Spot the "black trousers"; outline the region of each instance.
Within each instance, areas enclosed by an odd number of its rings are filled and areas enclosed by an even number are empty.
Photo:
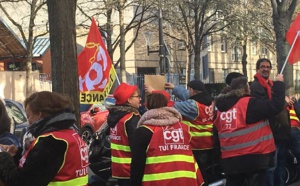
[[[206,186],[210,183],[214,181],[212,177],[215,175],[211,175],[212,173],[213,172],[207,170],[212,166],[213,166],[215,157],[214,149],[210,149],[208,150],[193,150],[193,154],[195,158],[202,175],[203,178],[205,182],[204,186]]]
[[[259,170],[257,171],[249,172],[238,174],[226,175],[226,186],[266,186],[266,170]]]

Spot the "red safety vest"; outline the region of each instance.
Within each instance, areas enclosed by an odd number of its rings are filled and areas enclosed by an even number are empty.
[[[68,147],[65,155],[63,163],[60,169],[53,179],[48,185],[63,186],[84,185],[88,185],[88,167],[89,163],[88,158],[88,148],[86,144],[78,134],[72,129],[65,129],[67,130],[53,131],[55,132],[46,133],[40,136],[32,142],[28,150],[20,160],[19,164],[19,168],[22,168],[25,162],[29,152],[34,148],[35,144],[37,144],[39,140],[45,137],[52,136],[57,140],[61,140],[66,142]]]
[[[191,147],[190,146],[190,135],[188,131],[188,126],[180,122],[176,123],[175,125],[165,126],[141,125],[150,129],[153,133],[153,135],[147,149],[146,156],[147,156],[146,161],[145,169],[143,179],[143,186],[152,186],[175,185],[179,185],[198,186],[204,184],[203,179],[197,164],[193,156]]]
[[[300,128],[300,124],[299,119],[296,114],[294,107],[294,105],[292,105],[289,109],[290,119],[291,127],[296,127]]]
[[[250,97],[246,97],[240,99],[232,108],[225,112],[218,111],[217,117],[214,123],[218,131],[218,135],[220,142],[221,150],[222,154],[222,158],[226,158],[239,156],[253,154],[266,154],[275,151],[275,146],[273,137],[272,132],[268,120],[263,120],[259,122],[252,124],[246,124],[246,112],[248,104]]]
[[[111,158],[112,162],[111,166],[112,170],[112,177],[120,179],[129,179],[130,177],[131,152],[130,146],[129,145],[128,136],[127,136],[125,123],[135,114],[133,113],[129,113],[119,120],[115,127],[110,129],[111,154]]]
[[[211,149],[214,147],[213,136],[213,125],[214,109],[213,105],[207,106],[196,102],[196,103],[198,110],[198,117],[194,120],[190,120],[184,117],[182,122],[186,124],[190,127],[190,133],[192,137],[191,142],[191,146],[193,150],[200,150]]]

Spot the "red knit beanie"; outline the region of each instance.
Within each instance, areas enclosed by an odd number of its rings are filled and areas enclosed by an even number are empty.
[[[113,94],[113,96],[116,100],[116,105],[118,105],[126,103],[126,102],[132,95],[137,89],[138,88],[137,86],[133,86],[125,83],[121,83],[115,90]]]
[[[170,100],[171,98],[170,94],[168,92],[159,90],[155,90],[151,92],[153,93],[157,93],[162,94],[166,97],[168,101],[167,105],[168,107],[172,107],[174,104],[174,102]]]

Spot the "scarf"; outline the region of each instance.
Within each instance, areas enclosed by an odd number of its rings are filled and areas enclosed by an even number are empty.
[[[182,120],[182,116],[181,115],[175,108],[169,107],[161,107],[163,108],[152,109],[145,112],[142,116],[138,123],[138,126],[145,124],[157,126],[165,126],[172,125]]]
[[[257,73],[254,75],[254,79],[255,77],[261,85],[262,86],[267,90],[268,97],[269,99],[270,100],[272,96],[272,92],[271,87],[273,86],[273,82],[269,79],[267,80],[262,77],[262,76]]]

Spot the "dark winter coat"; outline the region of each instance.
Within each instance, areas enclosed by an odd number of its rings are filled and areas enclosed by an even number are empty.
[[[269,118],[270,125],[273,133],[274,138],[276,143],[279,142],[287,142],[290,138],[291,132],[290,134],[291,129],[289,115],[289,111],[285,109],[285,106],[278,115],[274,116]],[[268,100],[268,95],[266,89],[255,79],[251,85],[251,96],[261,99]],[[272,86],[272,96],[274,95],[273,88]],[[287,103],[284,105],[287,106]]]
[[[5,152],[0,152],[0,179],[8,186],[38,186],[47,185],[54,177],[60,169],[63,163],[68,144],[64,141],[55,139],[51,134],[47,137],[41,138],[33,148],[28,154],[26,161],[21,169],[18,168],[10,154]],[[41,135],[45,133],[66,129],[72,128],[74,123],[76,119],[74,114],[68,113],[61,113],[54,116],[47,117],[32,124],[29,128],[30,133],[36,138]],[[21,157],[22,148],[19,148],[15,160]]]
[[[277,114],[284,108],[285,97],[284,82],[274,82],[273,91],[274,92],[272,100],[267,100],[259,99],[251,97],[248,104],[246,112],[246,124],[252,124],[271,117]],[[274,153],[270,153],[268,154],[246,155],[228,158],[222,159],[221,163],[224,171],[227,174],[235,174],[243,172],[264,169],[266,169],[273,165],[274,159]],[[237,103],[240,98],[251,95],[243,95],[242,91],[238,90],[233,90],[225,94],[221,94],[217,97],[215,101],[215,105],[219,111],[223,112],[228,110]]]
[[[134,113],[132,117],[128,120],[125,122],[126,131],[128,138],[130,146],[131,146],[131,143],[133,134],[137,127],[138,122],[141,116],[140,115],[138,109],[135,108],[129,105],[113,105],[106,108],[109,110],[109,114],[107,120],[108,126],[111,128],[115,127],[119,120],[123,118],[126,114],[130,113]]]

